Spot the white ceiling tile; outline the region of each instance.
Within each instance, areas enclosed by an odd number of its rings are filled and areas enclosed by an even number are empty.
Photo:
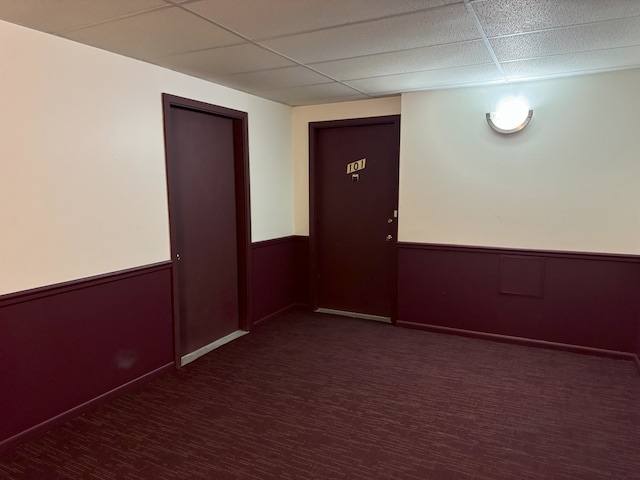
[[[575,74],[614,69],[629,68],[634,67],[640,64],[640,46],[621,48],[543,57],[528,60],[508,62],[502,64],[509,79],[520,79],[542,77],[551,77],[561,75]]]
[[[424,47],[396,52],[364,56],[313,64],[313,67],[339,80],[348,80],[387,75],[445,68],[486,63],[490,63],[492,59],[487,49],[482,41],[472,41],[452,44]]]
[[[212,78],[258,70],[264,70],[296,65],[292,62],[250,43],[223,47],[165,57],[155,60],[154,63],[178,71],[203,78]]]
[[[463,0],[321,0],[279,0],[275,5],[273,1],[254,0],[230,1],[226,0],[202,0],[189,5],[188,8],[252,39],[261,39],[297,33],[410,12],[453,3],[459,3]]]
[[[261,43],[275,50],[294,58],[303,63],[313,63],[378,53],[383,53],[425,46],[451,43],[479,39],[477,29],[463,4],[456,4],[445,7],[379,20],[273,39]]]
[[[520,60],[537,57],[603,49],[640,45],[640,16],[632,18],[608,21],[580,26],[495,38],[491,39],[491,43],[497,56],[500,61]]]
[[[228,76],[219,78],[219,82],[228,85],[233,85],[237,88],[247,91],[260,90],[268,90],[326,83],[332,82],[332,80],[305,67],[299,66],[268,70],[258,71]]]
[[[482,65],[469,66],[387,76],[350,81],[346,83],[368,94],[373,95],[383,94],[448,86],[482,84],[504,80],[494,63]]]
[[[266,98],[292,106],[337,101],[342,101],[366,98],[362,93],[339,83],[325,83],[327,84],[314,85],[291,88],[287,88],[272,90],[256,90],[252,93]]]
[[[352,84],[372,96],[415,90],[487,83],[503,80],[488,56],[472,18],[462,0],[50,0],[0,0],[0,19],[60,35],[76,41],[162,65],[169,68],[292,105],[362,98],[364,94],[332,79]],[[471,5],[485,29],[508,77],[512,79],[542,78],[616,69],[640,67],[640,0],[470,0]]]
[[[607,20],[623,18],[640,15],[640,1],[636,0],[491,0],[486,0],[472,4],[474,9],[486,33],[489,37],[590,23]]]
[[[0,0],[0,17],[4,20],[38,30],[50,33],[57,33],[61,31],[88,25],[155,8],[168,6],[163,0],[129,0],[125,1],[83,0]]]
[[[181,10],[175,6],[168,9],[159,10],[106,23],[62,34],[66,38],[132,57],[150,60],[159,57],[202,49],[241,43],[242,39],[208,22]]]

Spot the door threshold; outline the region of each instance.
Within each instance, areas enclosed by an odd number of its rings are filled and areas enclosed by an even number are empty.
[[[232,341],[249,333],[246,331],[238,330],[211,343],[195,351],[181,357],[181,361],[180,366],[184,366],[189,363],[190,363],[213,350],[218,348]]]
[[[391,318],[387,317],[361,313],[345,311],[323,308],[319,308],[314,311],[317,313],[322,313],[336,315],[344,316],[354,318],[370,320],[382,322],[391,324],[392,322]]]

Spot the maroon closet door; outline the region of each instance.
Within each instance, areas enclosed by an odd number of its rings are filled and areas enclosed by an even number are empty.
[[[399,116],[330,122],[320,122],[310,124],[312,185],[312,248],[315,259],[315,307],[389,318],[395,317],[397,265],[397,251],[396,247],[399,155]]]
[[[170,129],[168,141],[171,161],[168,162],[171,211],[172,249],[175,253],[174,264],[175,285],[179,290],[177,310],[180,321],[180,355],[184,356],[239,329],[238,261],[233,119],[182,107],[170,106]]]

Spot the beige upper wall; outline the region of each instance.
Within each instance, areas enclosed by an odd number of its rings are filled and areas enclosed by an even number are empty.
[[[256,241],[293,234],[293,165],[291,155],[291,108],[148,64],[0,21],[0,57],[2,61],[0,130],[2,134],[2,156],[0,163],[0,294],[8,293],[167,260],[170,254],[169,243],[161,94],[165,92],[248,112],[252,218],[252,239]]]
[[[640,254],[640,177],[638,95],[640,69],[535,83],[414,93],[376,100],[291,108],[174,72],[0,21],[0,56],[3,60],[0,127],[3,134],[3,150],[0,162],[0,294],[13,292],[169,259],[169,245],[160,93],[165,92],[248,112],[253,241],[308,233],[308,122],[402,113],[399,240],[406,241]],[[499,137],[488,129],[483,117],[504,90],[528,94],[536,111],[528,130],[509,138]]]
[[[295,207],[295,234],[300,235],[309,235],[309,141],[308,130],[310,122],[371,117],[400,114],[401,108],[401,98],[397,96],[378,99],[309,106],[294,107],[292,118],[292,149],[293,153],[295,185],[294,189]]]
[[[521,84],[404,94],[402,98],[399,241],[578,251],[640,254],[640,124],[638,86],[640,82],[640,69]],[[484,117],[486,112],[491,111],[500,95],[509,93],[527,95],[534,110],[533,118],[526,130],[509,137],[499,136],[489,129]]]

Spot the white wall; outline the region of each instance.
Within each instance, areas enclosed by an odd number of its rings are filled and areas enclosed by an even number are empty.
[[[399,241],[597,252],[640,254],[640,98],[638,92],[640,69],[619,72],[502,86],[409,93],[402,96]],[[498,136],[488,126],[484,117],[503,93],[525,94],[534,108],[533,118],[527,129],[510,137]]]
[[[310,122],[371,117],[400,114],[401,108],[401,100],[399,96],[377,99],[310,106],[293,107],[292,133],[295,185],[294,191],[295,205],[295,234],[300,235],[309,235],[309,147],[308,126]]]
[[[158,67],[0,21],[0,89],[2,152],[0,166],[0,294],[8,293],[170,259],[161,94],[168,93],[248,112],[253,241],[293,235],[293,167],[291,153],[291,108]]]

